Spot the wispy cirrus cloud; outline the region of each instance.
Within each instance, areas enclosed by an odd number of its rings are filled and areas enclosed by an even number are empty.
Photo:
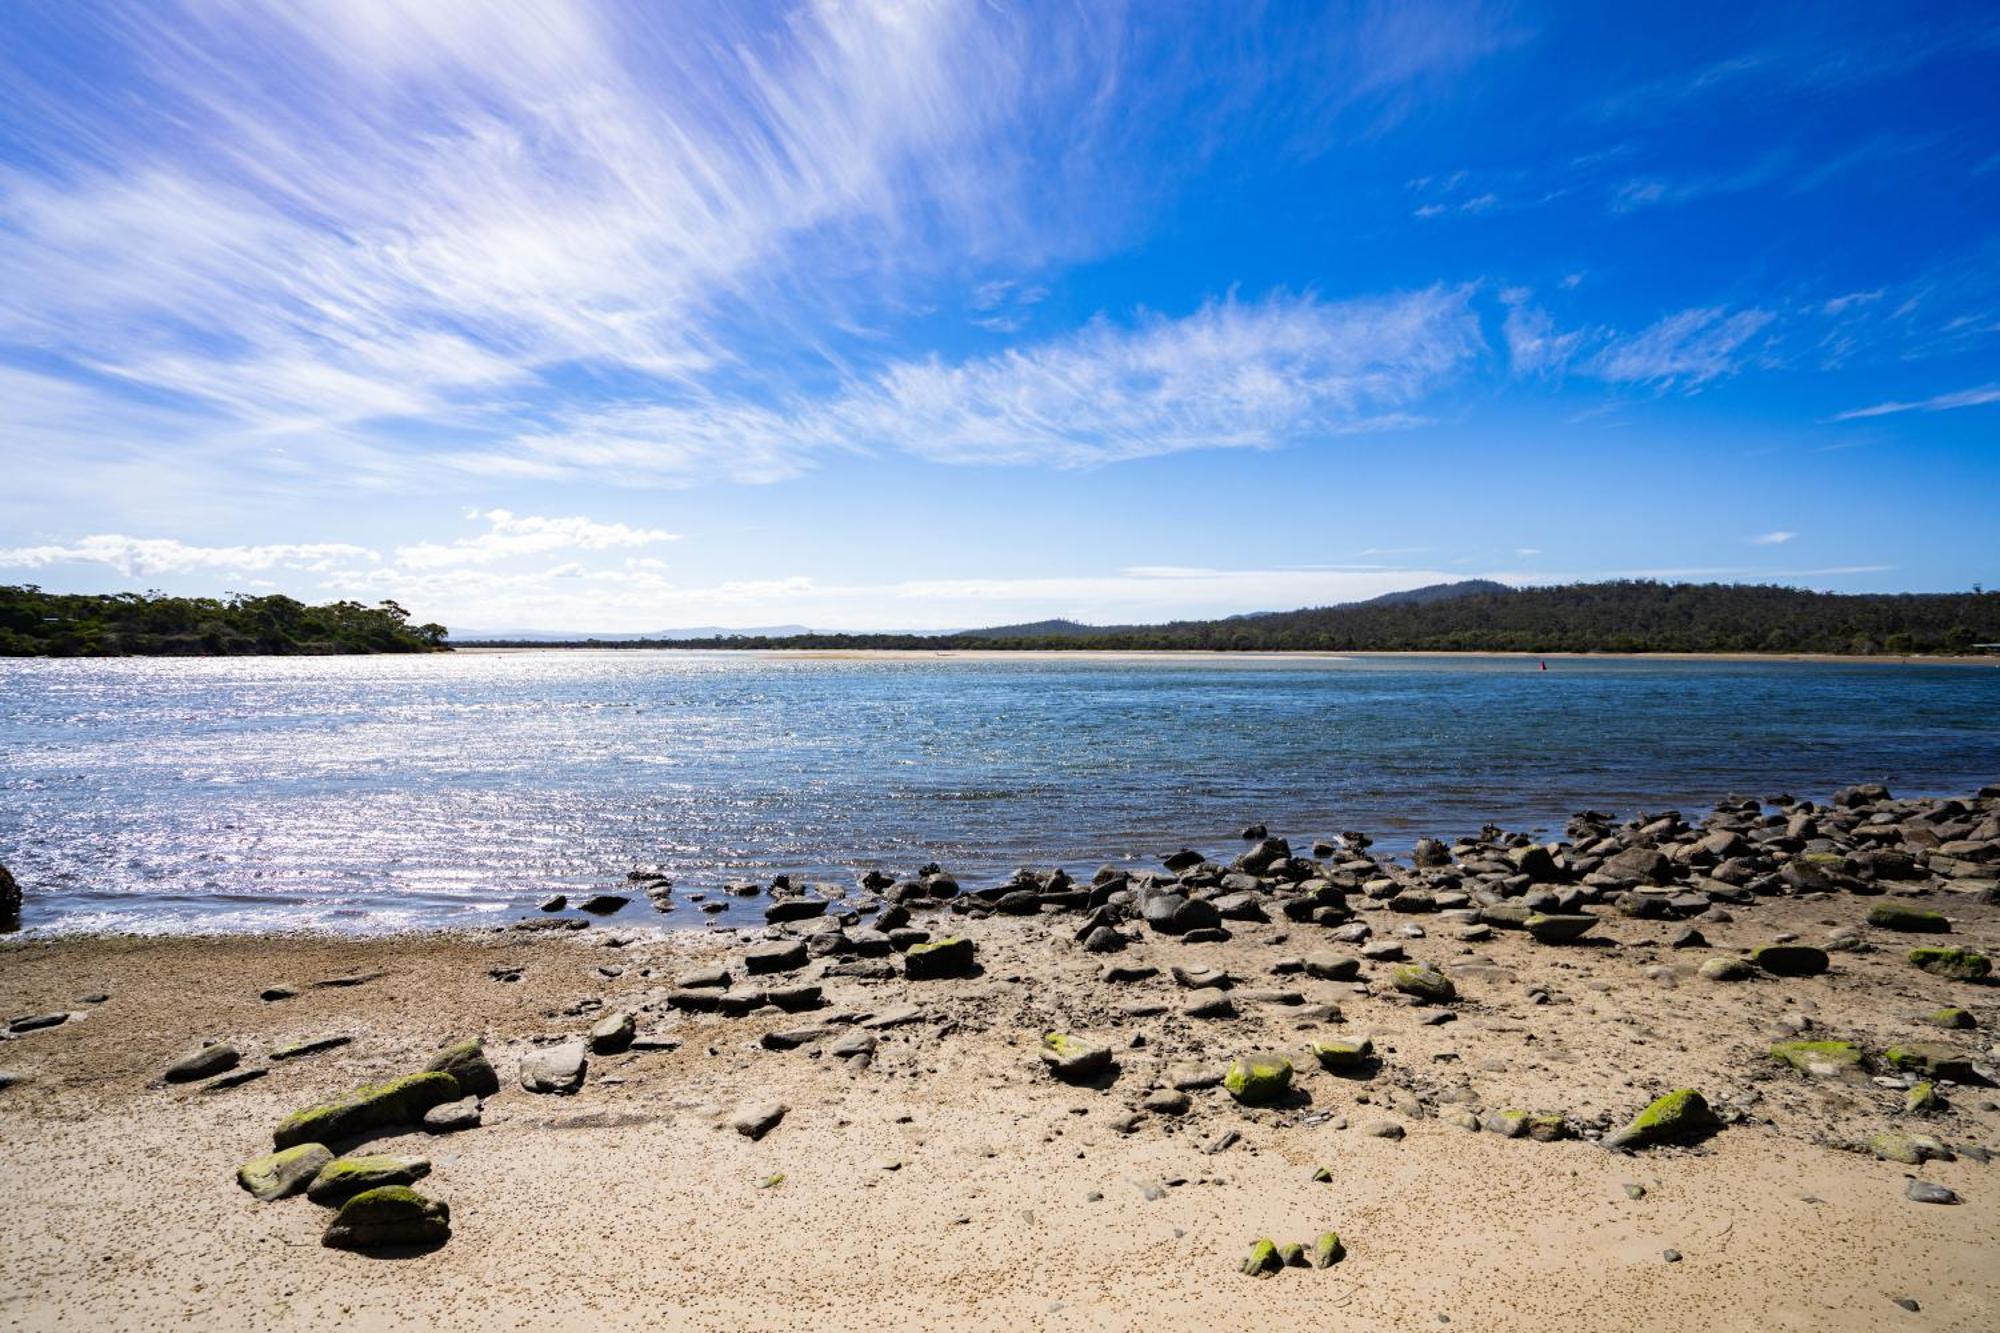
[[[1590,361],[1590,372],[1609,382],[1694,387],[1736,372],[1754,350],[1753,340],[1777,318],[1772,312],[1756,308],[1732,312],[1723,307],[1690,308],[1665,317],[1639,333],[1611,341]]]
[[[1888,401],[1839,413],[1828,419],[1834,422],[1873,418],[1910,412],[1932,413],[2000,403],[2000,384],[1991,383],[1963,390],[1945,393],[1917,401]]]
[[[889,450],[943,463],[1089,466],[1205,448],[1271,447],[1295,440],[1407,426],[1425,397],[1445,386],[1485,347],[1465,288],[1434,288],[1370,301],[1327,302],[1303,295],[1212,302],[1179,319],[1147,314],[1127,325],[1098,320],[1073,334],[984,357],[897,362],[832,396],[770,408],[714,400],[593,410],[549,431],[521,436],[503,449],[459,456],[458,464],[473,471],[550,476],[602,470],[651,484],[682,484],[723,471],[740,481],[764,481],[795,475],[836,450]]]
[[[1776,530],[1757,535],[1749,539],[1753,544],[1768,545],[1777,545],[1786,543],[1796,538],[1798,534],[1792,531]]]

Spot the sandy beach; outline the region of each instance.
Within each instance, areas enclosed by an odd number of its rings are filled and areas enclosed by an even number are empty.
[[[1959,1146],[1992,1143],[2000,1126],[1993,1087],[1955,1086],[1941,1115],[1905,1118],[1902,1086],[1804,1076],[1769,1058],[1771,1042],[1803,1033],[1851,1040],[1870,1052],[1922,1038],[1982,1051],[2000,1014],[1993,987],[1920,973],[1904,960],[1909,938],[1863,924],[1875,897],[1780,897],[1697,921],[1705,948],[1669,948],[1686,923],[1604,915],[1594,945],[1546,946],[1518,929],[1485,933],[1358,900],[1356,918],[1455,980],[1449,1007],[1411,1005],[1372,958],[1345,982],[1295,970],[1326,944],[1320,924],[1234,922],[1226,940],[1137,937],[1108,963],[1158,975],[1115,982],[1060,913],[954,923],[940,910],[915,915],[977,941],[978,974],[948,981],[828,976],[821,960],[786,978],[821,984],[823,1008],[729,1016],[674,1008],[677,980],[711,965],[740,973],[748,939],[609,924],[579,931],[341,937],[54,938],[0,944],[0,1004],[9,1015],[68,1012],[68,1021],[0,1042],[0,1066],[22,1079],[0,1093],[0,1319],[11,1328],[907,1328],[1043,1329],[1526,1328],[1991,1329],[2000,1319],[2000,1190],[1976,1150],[1914,1168],[1851,1149],[1882,1130],[1918,1130]],[[260,1204],[233,1177],[294,1108],[421,1068],[443,1045],[481,1034],[502,1083],[477,1128],[445,1136],[393,1129],[368,1151],[422,1155],[433,1168],[419,1188],[451,1205],[450,1243],[428,1253],[382,1258],[321,1247],[328,1211],[301,1197]],[[1586,1137],[1625,1122],[1662,1091],[1699,1088],[1729,1123],[1702,1143],[1615,1154]],[[640,1049],[594,1056],[574,1096],[534,1095],[516,1080],[522,1055],[583,1034],[614,1008],[634,1015]],[[1811,942],[1856,933],[1825,974],[1712,981],[1698,967],[1791,933]],[[1957,947],[2000,947],[2000,910],[1961,883],[1923,888],[1912,904],[1946,914]],[[161,1083],[162,1070],[201,1041],[227,1039],[266,1075],[227,1089]],[[1212,1081],[1233,1057],[1288,1054],[1297,1072],[1290,1101],[1243,1106]],[[1341,1263],[1255,1280],[1237,1269],[1255,1239],[1310,1241],[1331,1229],[1344,1241]],[[1056,1080],[1036,1054],[1049,1029],[1109,1045],[1117,1072],[1082,1086]],[[1501,1107],[1563,1114],[1571,1137],[1548,1143],[1460,1127]],[[1230,974],[1233,1017],[1191,1018],[1174,966]],[[1309,1041],[1371,1035],[1380,1067],[1345,1076],[1315,1066]],[[729,1126],[742,1103],[781,1102],[784,1118],[754,1141]],[[1943,1033],[1920,1018],[1949,1004],[1969,1010],[1979,1030]],[[1910,1175],[1956,1191],[1956,1207],[1906,1200]],[[1193,1087],[1185,1113],[1134,1110],[1179,1083]],[[329,1036],[351,1043],[279,1063],[272,1050]],[[872,1061],[835,1058],[835,1038],[874,1036]],[[821,1029],[794,1049],[769,1049],[770,1034]]]

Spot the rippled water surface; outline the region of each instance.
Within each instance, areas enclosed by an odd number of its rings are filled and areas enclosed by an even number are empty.
[[[1558,827],[1572,809],[1702,808],[1725,793],[1825,795],[1838,784],[1885,779],[1899,793],[1962,791],[2000,779],[2000,670],[1981,668],[1655,662],[1432,658],[1324,660],[847,659],[636,651],[543,652],[401,658],[0,661],[0,855],[27,890],[29,928],[213,929],[298,925],[360,930],[512,920],[550,891],[617,886],[634,867],[673,874],[683,902],[661,918],[639,897],[620,920],[706,925],[684,894],[781,870],[848,882],[859,867],[940,861],[973,883],[1027,862],[1088,867],[1187,845],[1224,852],[1247,820],[1300,839],[1360,828],[1390,847],[1481,826]]]

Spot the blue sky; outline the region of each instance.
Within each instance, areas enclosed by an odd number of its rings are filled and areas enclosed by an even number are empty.
[[[452,626],[630,630],[683,626],[957,627],[1060,615],[1115,622],[1327,603],[1454,577],[1536,583],[1623,575],[1775,581],[1835,589],[1954,589],[2000,581],[2000,14],[1975,4],[698,4],[15,0],[0,17],[0,579],[58,588],[388,597]]]

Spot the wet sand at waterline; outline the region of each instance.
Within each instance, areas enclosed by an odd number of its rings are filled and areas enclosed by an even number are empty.
[[[1348,1329],[1901,1328],[1988,1330],[2000,1325],[2000,1170],[1967,1158],[1910,1168],[1838,1146],[1905,1123],[1899,1090],[1795,1075],[1765,1055],[1785,1017],[1875,1048],[1917,1037],[1983,1050],[2000,1015],[1994,988],[1926,976],[1903,961],[1908,939],[1862,929],[1877,949],[1838,953],[1828,975],[1713,983],[1694,964],[1793,932],[1809,942],[1860,922],[1872,899],[1775,899],[1703,928],[1708,950],[1668,949],[1682,923],[1605,918],[1599,947],[1549,947],[1511,930],[1468,944],[1433,917],[1407,950],[1458,979],[1455,1021],[1432,1026],[1368,965],[1357,983],[1270,974],[1274,962],[1325,947],[1318,926],[1243,923],[1222,943],[1145,936],[1111,961],[1163,969],[1144,982],[1108,983],[1061,915],[947,924],[976,940],[981,974],[952,981],[825,979],[826,1007],[812,1013],[688,1014],[663,1003],[677,976],[711,963],[738,969],[747,939],[602,926],[578,932],[40,939],[0,944],[0,1003],[8,1015],[70,1010],[68,1022],[0,1043],[0,1067],[28,1077],[0,1093],[0,1322],[13,1328],[597,1328]],[[423,1255],[385,1259],[320,1247],[329,1213],[302,1197],[257,1203],[233,1179],[286,1113],[364,1082],[417,1070],[446,1042],[482,1033],[502,1082],[479,1127],[446,1137],[396,1132],[370,1148],[430,1158],[422,1191],[451,1205],[452,1239]],[[1546,1143],[1463,1130],[1439,1116],[1457,1106],[1563,1112],[1576,1125],[1617,1124],[1670,1087],[1697,1087],[1736,1121],[1702,1144],[1618,1154],[1583,1139]],[[1191,1111],[1118,1123],[1150,1091],[1253,1050],[1291,1055],[1299,1099],[1276,1110],[1239,1106],[1220,1087],[1193,1091]],[[608,1008],[632,1010],[650,1050],[594,1057],[575,1096],[531,1095],[515,1081],[522,1053],[586,1030]],[[228,1039],[257,1067],[274,1047],[338,1034],[354,1040],[223,1092],[159,1084],[162,1069],[202,1039]],[[1035,1054],[1046,1029],[1084,1033],[1114,1047],[1119,1072],[1102,1088],[1057,1083]],[[1256,1280],[1236,1270],[1257,1237],[1310,1242],[1327,1229],[1343,1237],[1344,1261]],[[764,1034],[821,1024],[852,1032],[866,1016],[910,1019],[878,1029],[874,1062],[858,1070],[815,1043],[765,1050]],[[1954,1143],[1991,1143],[2000,1125],[1992,1088],[1965,1087],[1924,1130]],[[1191,1020],[1170,965],[1223,968],[1238,978],[1237,1018]],[[1373,1078],[1341,1078],[1304,1056],[1313,1037],[1366,1033],[1383,1057]],[[2000,908],[1936,891],[1921,904],[1952,916],[1955,945],[2000,946]],[[742,1102],[783,1102],[784,1119],[754,1142],[728,1126]],[[1243,998],[1270,986],[1339,1007],[1344,1023],[1302,1021],[1301,1008]],[[1915,1018],[1948,1003],[1972,1010],[1981,1030],[1940,1034]],[[1954,1189],[1957,1207],[1908,1202],[1906,1172]],[[1380,939],[1409,922],[1362,904]],[[1400,1142],[1364,1132],[1381,1119],[1405,1128]]]

